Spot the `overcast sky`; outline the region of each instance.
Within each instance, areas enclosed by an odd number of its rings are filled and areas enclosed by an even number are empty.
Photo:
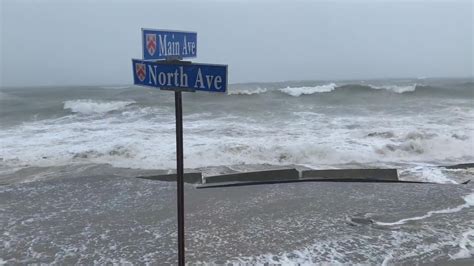
[[[406,77],[462,77],[473,76],[474,53],[473,48],[473,1],[325,1],[203,1],[35,1],[1,0],[1,86],[124,84],[132,83],[131,58],[141,58],[141,27],[197,31],[198,35],[198,56],[194,62],[229,64],[229,79],[231,83],[257,81],[351,79]]]

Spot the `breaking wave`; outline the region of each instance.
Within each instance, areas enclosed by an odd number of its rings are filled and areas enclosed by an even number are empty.
[[[385,91],[398,94],[408,93],[415,92],[418,86],[417,84],[407,85],[382,85],[384,86],[366,85],[355,84],[341,85],[339,86],[334,83],[330,83],[328,84],[305,87],[288,87],[277,90],[293,97],[298,97],[304,95],[310,95],[314,94],[334,92],[335,93],[367,93],[381,91]]]
[[[249,95],[258,94],[262,94],[267,92],[267,89],[265,88],[259,88],[261,87],[254,89],[237,90],[233,90],[228,92],[229,95]]]
[[[368,86],[374,89],[383,89],[391,91],[396,93],[400,93],[411,92],[415,91],[417,84],[412,84],[414,85],[408,85],[404,86],[400,85],[388,85],[380,86],[370,85]]]
[[[334,83],[327,83],[327,84],[308,86],[287,86],[283,88],[274,87],[264,88],[260,87],[254,88],[248,88],[229,91],[229,95],[250,95],[259,94],[276,93],[296,97],[307,95],[315,95],[323,93],[353,94],[358,93],[390,93],[404,95],[412,94],[421,95],[429,95],[438,94],[445,95],[447,94],[451,96],[456,95],[472,96],[474,91],[472,87],[466,86],[465,88],[455,89],[449,89],[417,84],[418,83],[400,85],[386,84],[388,85],[356,84],[344,84],[338,85]]]
[[[452,175],[420,164],[443,165],[473,161],[472,144],[474,139],[472,98],[466,92],[474,90],[471,83],[448,87],[443,83],[434,88],[417,83],[411,87],[398,87],[374,88],[368,85],[346,85],[330,83],[315,86],[307,82],[290,83],[244,84],[234,88],[229,97],[195,93],[185,94],[186,168],[254,164],[289,165],[295,164],[316,167],[349,163],[390,167],[409,164],[408,178],[439,183],[452,183]],[[143,89],[105,90],[91,89],[71,92],[71,87],[49,91],[1,91],[19,99],[17,104],[1,108],[5,117],[13,121],[11,126],[0,129],[0,167],[51,166],[73,163],[110,163],[118,167],[166,169],[175,168],[175,126],[173,100],[171,93]],[[418,96],[433,95],[432,91],[443,96],[427,99]],[[387,96],[392,96],[390,104],[385,103]],[[453,91],[465,92],[453,97]],[[391,80],[379,84],[395,84]]]
[[[186,153],[186,167],[193,168],[226,165],[266,164],[277,165],[306,165],[310,167],[317,167],[345,162],[364,164],[378,163],[382,165],[389,165],[393,162],[437,162],[441,163],[449,160],[472,161],[471,133],[464,141],[445,134],[432,137],[428,134],[424,137],[412,139],[415,134],[401,135],[394,133],[386,137],[358,137],[360,132],[343,132],[335,133],[329,129],[320,134],[327,136],[324,143],[317,143],[318,135],[314,135],[313,129],[299,130],[299,135],[289,139],[285,133],[277,134],[268,131],[269,126],[243,123],[234,123],[230,124],[226,121],[188,121],[188,125],[193,128],[188,134]],[[3,140],[2,153],[3,163],[14,166],[23,165],[43,166],[58,165],[73,163],[110,163],[117,167],[129,167],[145,169],[170,169],[176,166],[174,160],[175,152],[173,123],[163,123],[157,128],[150,127],[150,121],[133,115],[129,118],[120,114],[116,117],[88,121],[82,124],[64,119],[51,120],[46,124],[40,121],[27,124],[8,134],[2,135]],[[455,183],[436,168],[417,167],[409,169],[409,176],[419,180],[440,183]],[[51,135],[58,136],[62,141],[46,147],[43,143],[50,141]],[[224,132],[227,136],[216,138],[206,133],[207,129],[219,135]],[[23,134],[34,135],[28,142],[24,141]],[[344,141],[349,135],[351,141]]]
[[[105,113],[121,109],[136,102],[132,101],[105,101],[83,100],[73,100],[69,101],[64,101],[64,109],[69,109],[75,113],[89,114],[100,113]]]
[[[288,87],[278,90],[280,91],[291,96],[293,96],[297,97],[303,95],[318,93],[329,92],[334,91],[337,87],[335,83],[331,83],[329,84],[322,85],[311,87]]]

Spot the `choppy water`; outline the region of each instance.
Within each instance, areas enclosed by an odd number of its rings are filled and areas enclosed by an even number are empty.
[[[348,184],[276,185],[261,188],[227,189],[222,192],[187,188],[190,202],[190,259],[195,262],[217,262],[222,261],[260,263],[265,262],[310,263],[321,262],[362,263],[448,261],[453,258],[465,258],[473,255],[472,186],[454,185],[474,177],[471,169],[446,169],[438,166],[474,161],[474,82],[466,79],[417,79],[413,80],[327,81],[235,84],[227,94],[183,93],[185,168],[198,168],[205,174],[286,165],[315,168],[372,167],[397,167],[402,179],[428,181],[445,184],[433,187]],[[150,169],[173,169],[175,165],[175,134],[173,93],[131,86],[97,87],[0,88],[0,189],[3,245],[0,258],[10,262],[104,263],[109,262],[174,262],[174,184],[131,179]],[[350,226],[345,221],[353,215],[369,216],[377,222],[369,226]]]
[[[355,164],[375,166],[401,166],[415,176],[423,178],[423,172],[433,172],[430,166],[473,161],[474,115],[473,101],[474,86],[472,80],[433,80],[420,79],[332,82],[306,82],[239,84],[232,87],[228,95],[200,93],[184,93],[185,166],[191,168],[230,165],[257,164],[285,165],[290,164],[306,165],[313,168],[338,167],[342,164]],[[175,167],[174,102],[173,93],[137,87],[107,87],[4,88],[0,96],[0,169],[5,172],[29,166],[54,166],[81,163],[110,163],[115,166],[148,169],[167,169]]]

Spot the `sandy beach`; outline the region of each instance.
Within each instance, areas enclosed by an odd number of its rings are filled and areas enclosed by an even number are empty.
[[[472,199],[474,189],[472,185],[420,184],[333,183],[329,182],[262,185],[242,187],[198,189],[188,183],[185,188],[187,259],[188,263],[292,263],[311,264],[315,263],[410,264],[470,264],[472,259],[462,259],[472,248],[472,233],[474,216]],[[171,265],[176,263],[176,240],[175,183],[147,180],[130,177],[88,176],[15,184],[0,187],[2,242],[0,257],[5,263],[57,263],[61,264],[146,263]]]

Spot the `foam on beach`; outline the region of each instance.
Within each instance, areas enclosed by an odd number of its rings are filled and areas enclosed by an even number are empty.
[[[188,261],[193,264],[262,264],[266,263],[295,264],[329,263],[353,264],[410,263],[414,262],[433,263],[456,257],[466,257],[472,237],[467,231],[472,224],[472,213],[467,207],[457,212],[438,213],[415,224],[407,223],[395,228],[370,223],[353,226],[347,222],[346,216],[383,217],[397,221],[432,208],[449,209],[459,205],[459,195],[465,195],[470,187],[440,185],[363,183],[295,183],[259,186],[205,190],[194,189],[192,185],[185,185],[186,196]],[[48,181],[0,186],[0,197],[5,205],[1,211],[7,232],[0,236],[4,249],[0,250],[0,257],[9,263],[53,263],[98,264],[128,262],[151,264],[175,264],[176,226],[175,183],[116,176],[104,173],[99,175],[68,177]],[[472,205],[472,195],[464,198]]]
[[[422,254],[432,253],[447,247],[456,246],[460,248],[458,252],[448,256],[450,260],[473,258],[474,252],[474,231],[472,228],[463,232],[460,237],[452,236],[444,236],[438,242],[432,243],[428,243],[421,241],[416,247],[409,251],[398,250],[410,243],[417,242],[424,237],[423,234],[412,234],[399,229],[392,231],[390,236],[386,240],[391,244],[386,244],[381,247],[367,241],[369,237],[356,240],[349,237],[326,240],[318,240],[313,244],[296,250],[274,254],[270,253],[251,257],[242,257],[230,262],[245,263],[295,264],[302,265],[314,265],[315,263],[348,264],[346,251],[352,246],[365,246],[364,251],[358,250],[359,254],[368,259],[362,263],[389,265],[398,261],[416,257]],[[378,226],[399,226],[411,221],[417,221],[425,219],[437,214],[452,214],[474,206],[474,192],[463,197],[465,203],[457,206],[435,211],[430,211],[426,215],[402,219],[398,221],[389,223],[375,222],[374,224]],[[382,261],[376,259],[372,253],[382,248],[387,248],[392,247],[384,252],[387,252]],[[435,228],[427,227],[428,232]]]
[[[474,229],[470,229],[462,234],[461,236],[458,244],[459,248],[459,252],[456,253],[452,255],[450,255],[450,258],[454,260],[459,259],[461,259],[472,258],[474,254]]]
[[[425,214],[421,216],[417,216],[408,218],[406,218],[393,222],[381,222],[377,221],[376,223],[377,225],[386,226],[396,226],[406,224],[407,222],[423,220],[437,214],[444,214],[455,213],[460,211],[466,208],[469,208],[474,206],[474,193],[473,193],[463,197],[465,203],[457,206],[439,210],[431,211],[430,211]]]

